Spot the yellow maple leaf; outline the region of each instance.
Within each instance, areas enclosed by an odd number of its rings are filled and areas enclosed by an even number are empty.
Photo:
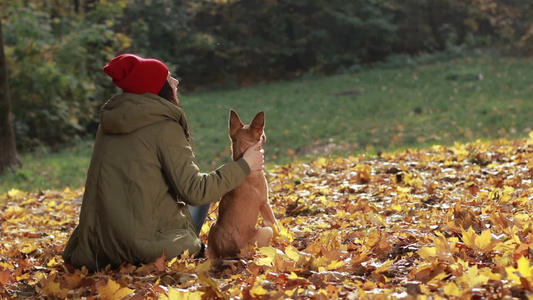
[[[0,260],[0,267],[4,269],[13,269],[15,268],[14,265],[8,262],[1,262]]]
[[[392,260],[387,260],[377,268],[374,272],[376,273],[380,273],[388,271],[393,262]]]
[[[60,264],[56,259],[58,257],[54,257],[47,263],[47,267],[51,267],[51,268],[59,266],[61,266],[61,262]]]
[[[475,241],[477,236],[475,232],[472,227],[469,227],[467,231],[466,232],[463,228],[462,231],[462,239],[464,244],[471,247],[475,247]]]
[[[396,186],[396,189],[399,193],[404,194],[410,194],[411,192],[411,188],[409,187],[402,187],[398,186],[397,188]]]
[[[160,296],[159,299],[164,300],[201,300],[203,295],[204,295],[204,292],[200,291],[194,291],[192,292],[187,290],[183,290],[179,289],[169,288],[168,292],[168,296],[164,295]]]
[[[286,290],[284,291],[286,295],[290,297],[295,296],[300,293],[304,292],[306,290],[302,288],[297,288],[299,287],[289,290]]]
[[[202,224],[201,232],[199,233],[204,234],[208,234],[208,233],[210,229],[210,224],[208,222],[204,222],[203,226]]]
[[[170,261],[167,262],[167,267],[168,267],[170,268],[176,261],[177,263],[178,258],[177,257],[173,257]]]
[[[61,289],[60,284],[60,282],[56,282],[52,281],[48,280],[50,281],[45,281],[45,284],[43,284],[43,293],[47,296],[54,298],[60,298],[64,299],[67,297],[68,293],[68,289]]]
[[[367,164],[357,164],[355,168],[355,170],[357,173],[357,181],[364,184],[369,183],[372,179],[372,166],[371,166]]]
[[[436,238],[434,242],[437,253],[438,258],[443,261],[445,261],[449,263],[451,263],[455,262],[455,260],[453,256],[454,251],[456,251],[456,245],[458,241],[457,238],[453,237],[447,239],[442,234]]]
[[[458,297],[462,295],[462,293],[458,286],[457,286],[455,282],[450,282],[445,285],[444,286],[443,288],[445,295],[449,296],[453,296]]]
[[[489,229],[484,231],[479,235],[476,234],[472,227],[470,227],[466,232],[463,228],[462,231],[463,232],[462,237],[463,241],[466,245],[483,252],[487,252],[491,250],[495,247],[497,243],[492,241],[492,234]]]
[[[529,259],[524,256],[521,256],[517,261],[517,267],[518,268],[510,267],[505,268],[507,274],[507,278],[512,281],[516,283],[521,283],[521,282],[520,278],[533,279],[532,277],[533,267],[530,266],[530,262]]]
[[[318,270],[320,272],[325,271],[325,266],[327,266],[329,261],[326,257],[322,256],[320,256],[318,257],[313,259],[312,262],[312,266]]]
[[[381,215],[373,213],[374,212],[370,212],[366,214],[363,216],[367,219],[369,223],[376,225],[386,225],[386,223],[384,219]]]
[[[211,288],[216,294],[219,298],[228,299],[229,299],[228,295],[225,294],[220,291],[219,285],[217,281],[209,276],[208,273],[212,266],[212,262],[210,258],[204,262],[199,264],[196,268],[196,272],[198,273],[198,281],[203,284],[207,287]]]
[[[490,230],[488,229],[481,233],[481,235],[477,236],[476,239],[475,243],[476,247],[484,252],[486,252],[491,244],[492,240],[492,235]]]
[[[8,194],[9,197],[13,198],[22,197],[28,194],[20,190],[13,188],[9,190],[7,194]]]
[[[337,269],[344,266],[346,264],[342,261],[339,261],[333,260],[324,268],[329,271]]]
[[[327,158],[321,157],[319,158],[315,161],[315,164],[318,166],[323,166],[327,164],[328,160]]]
[[[321,235],[321,236],[318,242],[318,244],[324,247],[329,250],[337,250],[335,249],[345,250],[345,245],[342,244],[342,232],[337,230],[330,230]]]
[[[16,280],[19,281],[25,280],[29,279],[32,275],[29,273],[23,273],[22,275],[16,276]]]
[[[205,273],[209,271],[211,269],[212,265],[212,260],[209,259],[204,262],[197,265],[196,268],[196,272],[199,273]]]
[[[479,274],[486,277],[490,280],[490,279],[494,280],[499,281],[502,279],[502,274],[497,273],[493,273],[490,268],[483,268],[479,270]]]
[[[390,208],[395,211],[399,212],[402,211],[402,205],[398,204],[395,204],[390,207]]]
[[[106,283],[102,280],[99,285],[97,282],[97,288],[100,298],[104,300],[120,300],[133,293],[135,290],[125,287],[120,287],[122,286],[111,279],[108,279]]]
[[[467,284],[470,289],[479,285],[482,285],[487,283],[489,279],[487,276],[480,274],[480,273],[476,264],[474,266],[468,269],[465,273],[460,279],[463,282]]]
[[[291,271],[290,276],[289,274],[288,279],[294,280],[300,278],[302,278],[297,275],[297,274]]]
[[[31,253],[39,248],[39,245],[38,245],[34,243],[27,243],[23,245],[23,246],[19,251],[22,253],[26,254],[30,254]]]
[[[290,244],[294,239],[294,235],[292,231],[288,228],[283,226],[280,222],[278,222],[277,227],[277,235],[275,235],[274,239],[279,242],[282,241],[284,241]]]
[[[290,245],[285,248],[285,253],[287,257],[296,262],[298,262],[300,258],[300,253],[294,246]]]
[[[269,292],[256,281],[256,283],[250,290],[250,294],[254,297],[263,296],[267,294]]]
[[[464,144],[461,144],[457,142],[455,142],[453,147],[451,147],[451,149],[457,157],[457,160],[460,161],[464,160],[469,154],[469,152]]]
[[[235,286],[231,288],[227,289],[227,294],[228,292],[229,299],[234,299],[239,297],[242,293],[242,287],[238,285]],[[242,298],[241,296],[240,298]]]
[[[273,184],[272,183],[271,188],[270,186],[272,192],[277,193],[277,192],[281,192],[283,187],[281,183],[279,182],[277,182]]]
[[[434,247],[422,247],[421,249],[417,251],[417,254],[421,257],[425,259],[426,259],[437,256],[436,255],[436,248]]]
[[[419,188],[423,187],[424,183],[421,178],[417,177],[416,174],[410,173],[405,173],[403,181],[405,182],[405,184],[416,189],[421,189]]]
[[[258,249],[258,252],[265,256],[261,257],[256,260],[256,265],[272,266],[275,259],[276,255],[278,255],[278,250],[282,255],[283,253],[277,249],[271,246],[265,246],[267,247],[262,247]]]
[[[428,284],[434,284],[432,285],[438,284],[444,281],[444,279],[449,275],[445,272],[440,272],[429,281],[428,280]]]
[[[23,207],[15,206],[9,206],[3,213],[3,218],[6,219],[13,219],[18,217],[24,214],[25,212],[24,208]]]
[[[36,280],[35,282],[40,281],[38,282],[45,280],[47,278],[47,274],[46,274],[42,272],[36,272],[35,274],[34,272],[33,279],[37,279]]]

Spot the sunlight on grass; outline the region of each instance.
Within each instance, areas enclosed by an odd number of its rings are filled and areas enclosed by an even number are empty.
[[[46,151],[39,151],[35,153],[21,155],[20,159],[23,163],[23,167],[13,172],[8,172],[0,176],[0,193],[4,193],[13,188],[34,192],[41,190],[52,189],[62,189],[66,187],[77,188],[82,187],[85,182],[85,177],[88,169],[92,147],[92,142],[83,142],[74,147],[71,147],[60,153],[50,153]]]
[[[533,108],[532,59],[469,57],[414,67],[373,69],[323,78],[312,78],[258,85],[229,91],[216,91],[182,94],[180,99],[191,125],[197,161],[202,171],[209,171],[230,159],[228,128],[229,109],[235,109],[246,124],[259,110],[266,112],[266,161],[271,164],[281,164],[318,155],[348,155],[358,153],[375,154],[381,152],[414,147],[429,147],[435,144],[452,145],[456,140],[461,142],[481,139],[518,138],[526,136],[532,130]],[[90,154],[90,142],[84,148],[57,154],[23,155],[25,167],[17,172],[0,177],[0,193],[13,187],[35,190],[47,188],[76,187],[83,186]]]
[[[533,95],[531,80],[533,74],[532,61],[515,59],[467,58],[415,68],[378,69],[323,78],[266,84],[225,92],[213,92],[185,95],[182,100],[193,129],[198,160],[208,167],[213,158],[216,163],[227,161],[229,157],[227,131],[227,116],[230,108],[236,109],[245,120],[260,110],[266,111],[267,160],[288,162],[295,157],[327,150],[332,153],[377,152],[398,148],[430,146],[434,144],[451,144],[456,141],[464,141],[482,138],[507,138],[522,137],[530,131],[533,114],[533,102],[529,101]]]

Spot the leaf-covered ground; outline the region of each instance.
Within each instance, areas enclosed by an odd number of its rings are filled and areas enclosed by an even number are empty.
[[[278,299],[283,298],[306,299],[370,299],[393,298],[407,299],[470,298],[533,298],[533,218],[532,214],[533,135],[528,139],[457,144],[452,147],[436,146],[431,149],[386,153],[370,158],[363,156],[340,159],[319,159],[308,164],[290,164],[269,170],[270,199],[281,225],[279,234],[270,247],[245,249],[240,260],[220,261],[205,259],[160,257],[155,263],[139,267],[124,265],[118,270],[105,270],[92,274],[65,266],[60,255],[68,237],[76,225],[82,191],[50,191],[34,194],[13,190],[5,196],[1,210],[0,279],[0,298],[26,298],[151,299]],[[216,215],[215,207],[202,233],[202,239]]]

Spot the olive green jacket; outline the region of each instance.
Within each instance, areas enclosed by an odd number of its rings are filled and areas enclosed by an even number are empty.
[[[242,159],[228,163],[208,174],[201,173],[194,162],[194,156],[189,140],[188,124],[182,109],[151,93],[140,95],[124,93],[111,98],[101,109],[100,121],[86,182],[78,227],[74,231],[67,244],[63,256],[65,262],[80,268],[85,265],[91,272],[110,265],[116,267],[125,262],[137,264],[153,262],[165,252],[167,257],[179,256],[187,249],[191,254],[200,252],[201,243],[194,227],[187,205],[201,205],[216,201],[227,192],[239,186],[250,172],[248,164]]]

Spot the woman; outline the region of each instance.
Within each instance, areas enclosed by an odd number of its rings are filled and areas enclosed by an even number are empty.
[[[84,266],[93,271],[110,266],[115,268],[126,262],[136,264],[153,262],[164,253],[169,257],[180,256],[186,249],[192,254],[203,255],[204,247],[198,235],[206,216],[210,203],[218,200],[222,195],[240,185],[251,171],[264,169],[264,160],[260,142],[247,150],[241,159],[225,164],[209,174],[201,173],[194,162],[188,123],[177,96],[178,80],[172,77],[166,65],[156,59],[147,59],[131,54],[123,54],[113,59],[104,67],[104,71],[123,92],[109,99],[101,109],[100,124],[96,137],[84,193],[79,222],[67,244],[63,256],[65,262],[79,268]]]

